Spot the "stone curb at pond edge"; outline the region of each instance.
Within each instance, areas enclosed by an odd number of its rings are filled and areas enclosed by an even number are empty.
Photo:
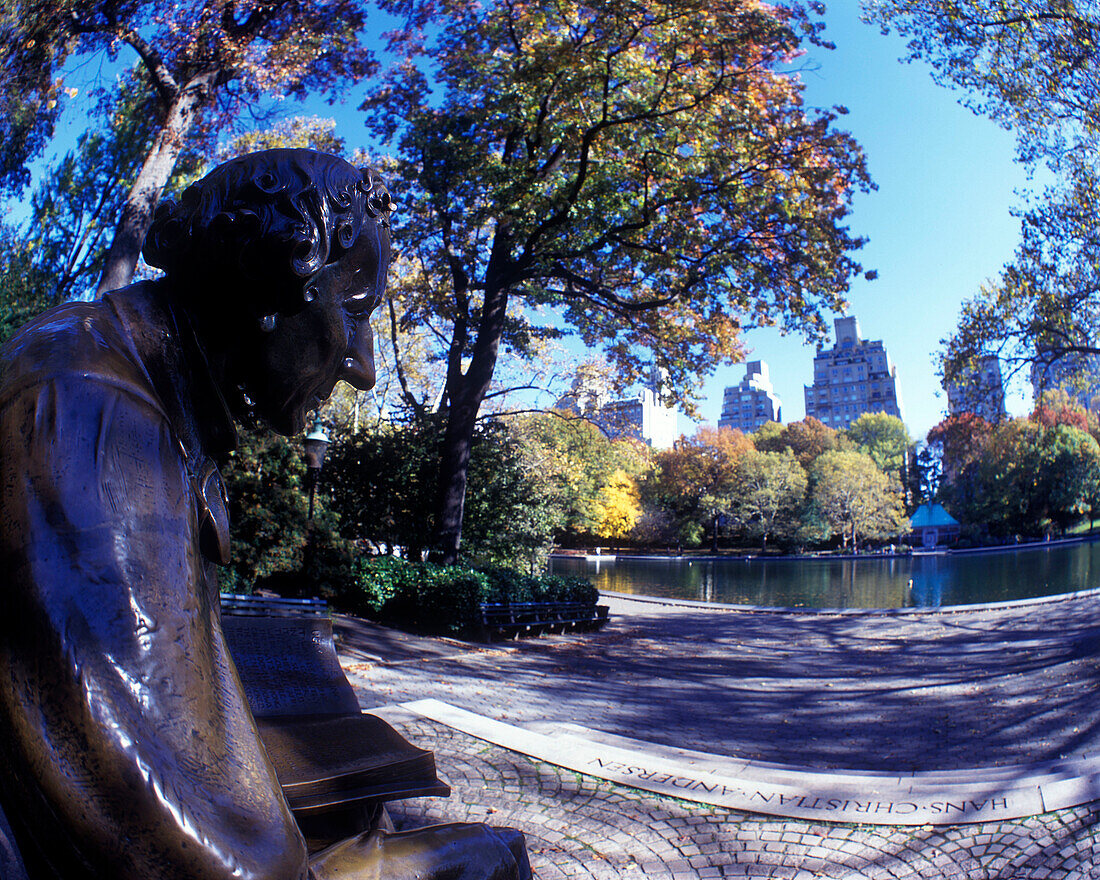
[[[1026,599],[1010,600],[991,603],[883,609],[845,608],[826,608],[724,604],[673,598],[643,596],[611,591],[600,591],[600,596],[638,603],[685,608],[690,610],[751,613],[758,614],[806,614],[864,616],[879,616],[949,614],[968,612],[993,611],[1055,603],[1085,598],[1100,597],[1100,587],[1092,589]]]
[[[891,774],[862,771],[822,772],[797,767],[749,761],[653,744],[566,724],[542,725],[543,733],[496,721],[431,698],[369,710],[382,716],[413,713],[513,751],[575,771],[639,789],[701,803],[763,814],[821,821],[901,826],[953,825],[1018,818],[1076,806],[1100,798],[1100,756],[1037,764],[949,771]]]

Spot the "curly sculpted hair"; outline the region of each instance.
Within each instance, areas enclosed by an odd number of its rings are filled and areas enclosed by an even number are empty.
[[[142,251],[147,264],[162,269],[170,279],[186,284],[195,298],[225,287],[210,282],[227,278],[244,283],[253,312],[290,311],[300,307],[303,281],[350,250],[366,226],[379,235],[379,227],[388,227],[391,201],[388,191],[370,168],[359,169],[338,157],[302,149],[275,149],[248,154],[221,164],[185,190],[179,201],[165,200],[158,205]]]

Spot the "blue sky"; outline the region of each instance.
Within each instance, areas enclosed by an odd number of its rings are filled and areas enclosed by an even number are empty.
[[[856,0],[840,0],[830,5],[825,36],[837,45],[836,51],[812,50],[805,60],[806,103],[818,106],[845,105],[851,113],[837,122],[863,144],[878,191],[857,196],[850,219],[851,230],[870,239],[858,256],[865,268],[879,271],[877,281],[856,281],[848,297],[865,338],[883,340],[897,368],[906,421],[913,438],[921,438],[942,416],[947,403],[936,378],[933,355],[956,324],[960,306],[1011,259],[1019,234],[1019,221],[1011,215],[1029,184],[1025,170],[1015,164],[1013,136],[958,104],[961,94],[935,85],[926,65],[900,63],[905,43],[859,21]],[[797,337],[782,337],[775,331],[758,331],[746,335],[752,358],[766,361],[787,422],[804,417],[803,385],[811,380],[814,350]],[[719,418],[722,387],[740,382],[744,367],[724,367],[707,384],[702,416],[712,424]],[[1020,415],[1028,406],[1021,393],[1010,388],[1009,410]]]

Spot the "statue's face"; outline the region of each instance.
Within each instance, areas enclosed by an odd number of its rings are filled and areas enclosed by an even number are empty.
[[[303,430],[306,416],[329,397],[337,381],[344,380],[361,390],[371,389],[375,382],[373,341],[368,319],[383,296],[390,255],[388,231],[383,226],[367,223],[352,249],[337,262],[323,268],[304,287],[308,301],[303,309],[292,315],[278,315],[273,331],[256,330],[257,356],[246,355],[242,367],[244,390],[254,403],[256,413],[277,432],[290,436]]]

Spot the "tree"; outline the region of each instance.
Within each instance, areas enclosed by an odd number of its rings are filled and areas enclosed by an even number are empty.
[[[1100,256],[1094,230],[1100,183],[1100,138],[1100,14],[1094,4],[1068,0],[864,0],[865,17],[908,38],[910,58],[930,62],[938,83],[966,90],[968,106],[1016,132],[1019,158],[1030,165],[1045,163],[1057,177],[1024,219],[1022,241],[1014,260],[997,281],[984,287],[963,309],[957,332],[945,340],[944,377],[951,382],[965,378],[987,355],[998,354],[1011,370],[1034,364],[1048,366],[1067,356],[1096,355],[1100,310]]]
[[[1095,439],[1083,429],[1063,424],[1057,424],[1043,431],[1040,460],[1040,470],[1041,496],[1045,501],[1045,514],[1063,535],[1070,525],[1092,511],[1092,504],[1100,490],[1100,448]]]
[[[75,149],[66,153],[41,181],[32,195],[29,217],[20,230],[5,229],[3,233],[4,299],[4,339],[38,311],[85,293],[102,266],[107,243],[130,180],[140,166],[140,149],[150,125],[137,111],[143,103],[141,90],[130,85],[100,102],[95,114],[105,124],[79,135]]]
[[[1096,419],[1094,415],[1090,421],[1090,414],[1062,388],[1042,392],[1029,419],[1047,428],[1062,425],[1071,426],[1087,432],[1091,423],[1095,426]]]
[[[348,549],[337,535],[335,514],[327,504],[317,504],[313,521],[308,518],[308,494],[305,488],[306,471],[300,448],[289,439],[267,431],[243,432],[224,470],[232,532],[232,560],[221,575],[222,587],[230,592],[251,592],[259,580],[277,584],[281,593],[307,592],[312,595],[332,595],[343,588],[349,562]]]
[[[373,429],[342,435],[332,446],[322,475],[323,491],[332,510],[338,515],[343,536],[387,551],[402,550],[407,558],[419,560],[428,546],[433,527],[433,500],[439,464],[440,424],[428,420],[400,426],[383,423]],[[564,521],[563,506],[549,475],[534,465],[524,438],[497,420],[479,424],[471,464],[468,552],[477,562],[538,568],[543,563],[555,533]]]
[[[1048,194],[1046,203],[1025,215],[1022,226],[1022,239],[1013,261],[995,281],[982,286],[977,294],[963,305],[956,331],[945,339],[940,371],[948,382],[971,375],[987,357],[997,355],[1006,366],[1007,376],[1030,370],[1040,387],[1080,391],[1095,388],[1098,372],[1100,325],[1100,249],[1094,230],[1096,212],[1100,209],[1099,169],[1079,172],[1063,193]]]
[[[949,497],[960,521],[968,524],[980,533],[986,532],[1001,539],[1021,535],[1036,535],[1041,533],[1045,504],[1040,487],[1041,427],[1025,419],[1013,419],[1000,424],[982,440],[981,454],[970,462],[951,480]]]
[[[683,437],[671,449],[658,452],[655,456],[655,469],[646,485],[646,492],[652,504],[670,512],[677,521],[681,540],[691,545],[697,545],[708,527],[712,537],[712,550],[717,550],[720,518],[730,511],[736,489],[738,461],[753,449],[751,441],[739,431],[726,428],[715,429],[703,426],[691,438]]]
[[[400,427],[382,423],[376,429],[338,436],[329,451],[321,475],[321,488],[331,508],[339,515],[342,535],[350,540],[371,542],[375,548],[392,552],[403,547],[407,558],[419,560],[430,543],[432,525],[431,507],[438,467],[438,426],[425,422]]]
[[[964,468],[980,457],[994,429],[993,425],[980,416],[973,413],[964,412],[954,415],[948,416],[930,430],[927,436],[927,443],[936,449],[942,464],[942,478],[949,481]]]
[[[843,431],[852,442],[856,450],[869,456],[882,471],[901,482],[907,465],[910,448],[912,444],[903,421],[899,418],[882,412],[862,414]]]
[[[138,80],[148,88],[144,116],[152,123],[141,166],[125,201],[99,283],[99,293],[129,282],[155,206],[185,144],[196,140],[209,142],[265,94],[299,96],[327,89],[334,98],[342,84],[360,79],[371,71],[371,56],[357,38],[366,16],[359,0],[314,0],[310,3],[258,0],[185,0],[169,5],[131,0],[11,0],[0,14],[0,61],[6,74],[0,86],[0,134],[7,148],[0,169],[0,182],[19,189],[30,177],[25,163],[49,143],[66,91],[60,80],[64,71],[102,69],[102,59],[115,57],[123,47],[136,53]]]
[[[537,467],[522,436],[516,433],[503,420],[489,420],[479,424],[471,457],[469,511],[466,552],[476,563],[512,567],[526,567],[532,574],[545,566],[554,536],[561,529],[564,519],[561,500],[553,491],[548,474]]]
[[[216,158],[219,163],[235,157],[262,150],[275,149],[308,149],[344,157],[346,150],[345,140],[335,134],[336,120],[310,116],[297,116],[281,120],[268,127],[245,132],[232,139],[227,145],[220,147]]]
[[[865,18],[909,39],[910,59],[931,63],[937,83],[968,91],[967,105],[1017,132],[1020,158],[1028,162],[1047,160],[1057,167],[1062,159],[1094,149],[1100,129],[1100,109],[1096,101],[1100,40],[1100,20],[1095,5],[1071,0],[863,0]]]
[[[980,457],[985,450],[994,429],[990,423],[973,412],[960,412],[946,418],[927,433],[927,458],[936,463],[938,473],[937,490],[946,504],[956,510],[979,489],[975,486],[970,486],[966,483],[974,473],[971,467]]]
[[[10,228],[0,225],[0,345],[4,342],[25,322],[54,303],[48,292],[55,287],[54,276],[44,267],[37,262],[34,247]]]
[[[851,544],[853,551],[857,551],[859,540],[888,538],[904,533],[908,527],[903,500],[896,484],[880,470],[870,457],[860,452],[832,450],[821,455],[814,464],[812,503],[818,514],[834,534],[840,534],[845,549]]]
[[[516,421],[515,432],[526,441],[527,451],[535,469],[546,477],[563,509],[565,518],[559,536],[568,541],[589,541],[594,537],[614,537],[607,533],[608,505],[612,498],[618,499],[613,506],[625,517],[630,507],[622,493],[626,490],[621,481],[625,477],[631,484],[650,467],[648,448],[634,440],[610,440],[594,425],[586,420],[556,413],[546,413]]]
[[[612,474],[607,484],[600,489],[597,499],[597,508],[598,520],[595,531],[598,537],[610,539],[622,539],[629,535],[641,517],[642,511],[637,483],[625,472],[618,470]]]
[[[736,487],[733,504],[733,518],[762,541],[762,551],[766,553],[768,537],[776,533],[793,534],[797,531],[807,489],[807,477],[805,471],[791,452],[765,452],[749,451],[738,462]]]
[[[784,439],[784,428],[779,422],[767,421],[758,427],[749,437],[758,451],[770,451],[779,452],[787,448]]]
[[[439,493],[439,547],[443,560],[454,559],[459,550],[467,467],[476,419],[502,350],[527,351],[532,343],[569,325],[591,347],[602,347],[628,382],[654,362],[668,375],[668,385],[690,400],[696,376],[740,355],[739,332],[748,327],[774,323],[817,339],[827,333],[821,309],[837,310],[857,265],[849,254],[862,243],[843,226],[853,191],[870,186],[861,151],[849,136],[833,129],[834,113],[810,112],[801,105],[801,83],[786,68],[804,37],[816,41],[818,28],[802,11],[730,0],[627,0],[563,5],[553,0],[475,5],[455,0],[386,0],[384,8],[406,15],[407,25],[390,44],[406,58],[366,99],[370,127],[397,145],[394,190],[399,202],[394,231],[406,254],[419,261],[422,284],[406,315],[411,322],[446,317],[446,430]]]
[[[68,151],[40,182],[33,195],[27,229],[28,239],[34,241],[34,261],[52,276],[53,288],[46,292],[54,303],[91,293],[103,269],[107,251],[128,192],[140,168],[154,122],[147,114],[150,91],[141,81],[125,80],[116,94],[106,95],[93,115],[101,122],[79,136],[75,150]],[[195,155],[177,163],[177,170],[185,174],[194,169]]]
[[[836,449],[849,449],[850,445],[844,435],[809,415],[803,420],[790,423],[777,432],[767,423],[753,436],[754,444],[759,452],[776,452],[791,451],[804,469],[809,469],[817,458],[825,452]]]
[[[1089,433],[1071,423],[1055,421],[1047,426],[1041,407],[1037,418],[1009,420],[981,435],[980,445],[973,444],[970,456],[955,459],[949,481],[946,469],[943,494],[956,516],[973,531],[1004,539],[1016,535],[1038,535],[1052,527],[1062,531],[1086,514],[1091,514],[1100,488],[1100,447]]]
[[[942,450],[927,441],[918,445],[913,461],[912,484],[914,497],[918,500],[918,504],[930,503],[938,499],[943,472]]]

